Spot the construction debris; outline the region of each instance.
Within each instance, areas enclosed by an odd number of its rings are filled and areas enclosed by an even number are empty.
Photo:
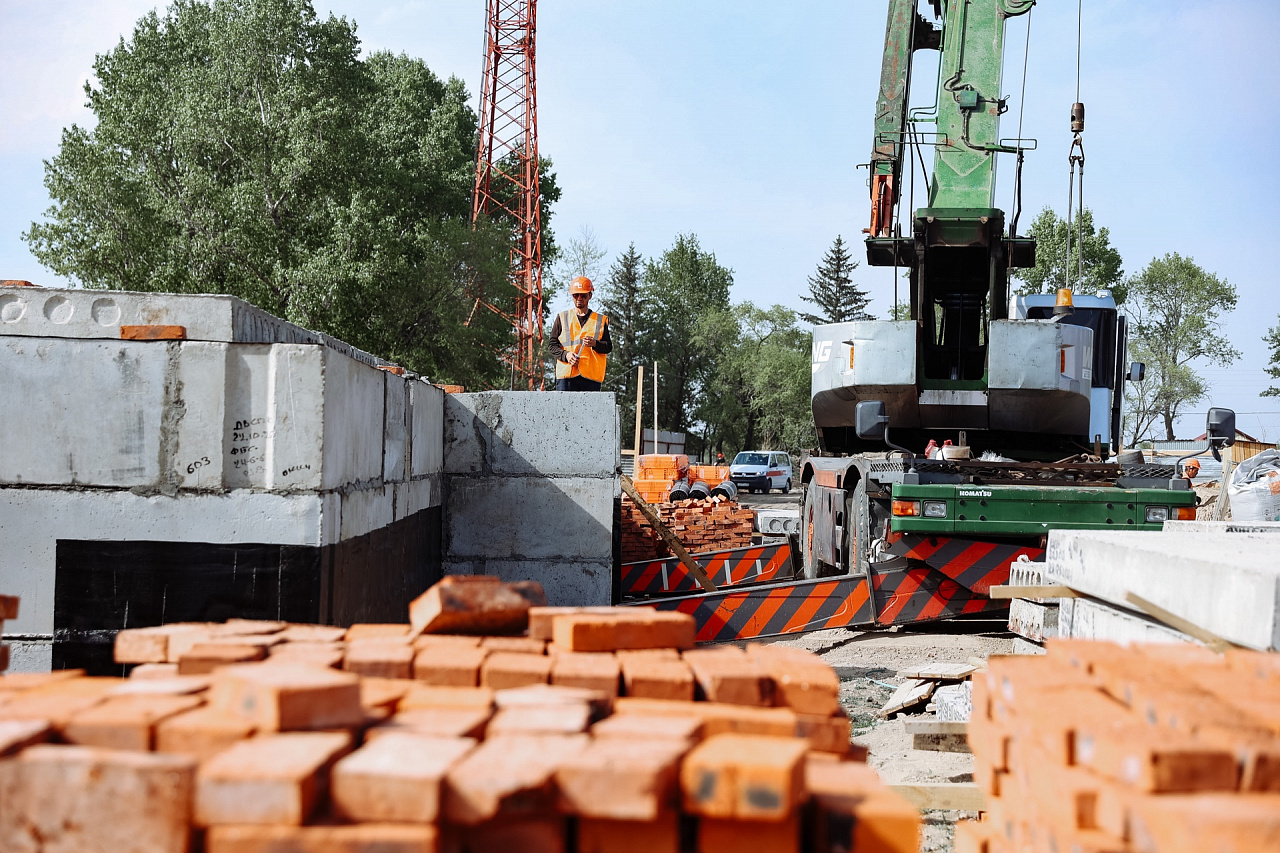
[[[1120,646],[1108,643],[1049,639],[1044,657],[991,657],[987,671],[975,676],[974,712],[967,729],[975,760],[975,779],[985,795],[987,815],[981,822],[958,823],[956,849],[961,853],[1032,849],[1149,852],[1193,850],[1257,851],[1278,849],[1280,834],[1280,654],[1230,649],[1224,654],[1178,645]]]
[[[918,845],[919,812],[881,783],[850,740],[850,721],[839,708],[837,675],[813,653],[764,645],[693,651],[691,616],[637,609],[520,607],[531,633],[478,636],[507,606],[512,584],[450,578],[415,601],[407,625],[357,625],[347,629],[251,621],[130,629],[117,635],[117,655],[136,664],[128,678],[87,677],[77,671],[0,678],[0,850],[171,851],[333,851],[401,853],[574,850],[597,853],[704,851],[915,851]],[[251,649],[259,661],[218,663],[226,648]],[[455,633],[424,633],[445,612]],[[182,676],[195,663],[208,672]]]

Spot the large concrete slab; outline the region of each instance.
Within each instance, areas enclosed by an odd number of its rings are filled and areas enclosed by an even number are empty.
[[[1193,639],[1152,619],[1089,599],[1063,599],[1058,613],[1058,637],[1105,641],[1127,645],[1137,643],[1196,643]]]
[[[1190,532],[1231,533],[1247,533],[1251,534],[1268,533],[1280,534],[1280,521],[1261,521],[1255,522],[1238,521],[1192,520],[1190,521],[1166,521],[1163,526],[1163,531],[1178,533]]]
[[[445,409],[445,469],[448,474],[477,475],[483,474],[614,478],[619,462],[615,396],[611,393],[540,392],[485,392],[447,395]]]
[[[1216,635],[1245,646],[1264,650],[1280,648],[1280,561],[1273,536],[1235,533],[1099,531],[1053,531],[1050,535],[1045,567],[1046,582],[1065,584],[1094,597],[1126,607],[1126,594],[1132,592]]]

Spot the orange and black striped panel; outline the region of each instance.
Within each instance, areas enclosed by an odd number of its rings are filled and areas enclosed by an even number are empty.
[[[905,534],[889,547],[888,553],[924,563],[969,590],[986,595],[991,587],[1008,583],[1010,564],[1024,554],[1031,561],[1043,561],[1045,552],[1043,548],[1006,543],[997,543],[954,537]]]
[[[792,577],[793,572],[789,545],[784,542],[693,555],[717,587],[737,586],[748,583],[765,583]],[[622,595],[626,597],[699,591],[700,586],[677,557],[622,564],[621,570]]]
[[[987,595],[971,590],[935,569],[925,566],[903,566],[877,571],[873,563],[874,604],[877,622],[882,625],[914,623],[972,614],[1008,612],[1009,601],[990,599]],[[1007,581],[1008,567],[1006,563],[1005,576]]]
[[[697,625],[696,640],[701,643],[737,641],[769,636],[801,633],[829,628],[875,624],[866,579],[862,577],[846,577],[748,587],[687,596],[674,597],[645,602],[660,609],[687,613],[693,616]]]

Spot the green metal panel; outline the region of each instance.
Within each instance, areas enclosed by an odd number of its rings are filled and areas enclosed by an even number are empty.
[[[1029,12],[1034,0],[946,0],[937,128],[943,142],[937,147],[930,193],[930,208],[989,208],[994,206],[995,158],[999,147],[999,119],[1005,18]]]
[[[947,517],[942,519],[894,517],[891,526],[895,532],[1005,536],[1040,535],[1056,529],[1098,529],[1161,530],[1162,524],[1145,522],[1145,513],[1148,506],[1185,507],[1196,505],[1194,492],[1159,489],[1135,489],[1035,486],[914,485],[895,484],[892,488],[893,499],[947,501]]]

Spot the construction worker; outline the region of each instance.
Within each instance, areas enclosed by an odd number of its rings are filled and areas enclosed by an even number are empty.
[[[1192,458],[1183,464],[1183,478],[1192,481],[1198,476],[1201,465],[1197,458]]]
[[[593,293],[593,285],[589,278],[581,275],[572,281],[569,291],[575,307],[558,313],[551,331],[550,351],[556,362],[556,391],[599,391],[605,375],[607,355],[612,349],[607,316],[591,311],[589,303]]]

